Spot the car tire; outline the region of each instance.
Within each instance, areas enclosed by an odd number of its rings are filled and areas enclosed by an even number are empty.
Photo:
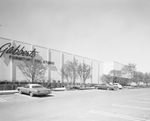
[[[20,90],[18,90],[20,95],[21,93],[22,95],[22,91]]]
[[[29,93],[30,97],[33,97],[34,96],[32,92]]]

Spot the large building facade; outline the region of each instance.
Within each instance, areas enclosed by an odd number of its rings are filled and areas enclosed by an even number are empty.
[[[103,62],[81,56],[76,55],[69,53],[56,50],[53,49],[31,44],[18,41],[0,37],[0,81],[5,81],[3,80],[12,81],[23,81],[27,80],[27,79],[20,70],[17,65],[23,61],[24,60],[30,61],[31,59],[32,58],[38,62],[46,64],[48,64],[48,67],[44,76],[44,81],[48,81],[50,82],[54,80],[57,82],[58,81],[63,82],[67,82],[66,78],[62,78],[61,70],[65,63],[69,61],[72,62],[75,60],[82,64],[85,63],[85,64],[90,66],[91,68],[91,77],[86,80],[86,83],[102,83],[101,77],[105,74],[110,74],[108,73],[112,70],[119,70],[125,65],[117,62]],[[81,83],[81,79],[77,79],[76,81],[77,83]]]
[[[39,62],[48,64],[48,67],[45,74],[45,81],[53,81],[53,80],[62,82],[67,82],[67,80],[61,77],[61,69],[64,64],[68,61],[72,61],[77,60],[79,64],[80,63],[84,63],[90,66],[92,70],[91,73],[91,77],[88,79],[87,79],[86,83],[101,83],[101,77],[104,73],[104,63],[100,61],[76,55],[69,53],[56,50],[50,48],[42,47],[37,45],[33,45],[31,44],[18,41],[0,37],[0,81],[5,81],[3,80],[12,81],[19,81],[26,80],[26,78],[22,73],[18,67],[17,65],[23,61],[24,60],[31,60],[31,58],[33,58],[37,61]],[[80,83],[80,79],[77,79],[76,82]]]

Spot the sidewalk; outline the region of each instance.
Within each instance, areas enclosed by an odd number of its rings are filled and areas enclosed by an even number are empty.
[[[11,94],[17,93],[19,91],[15,90],[0,90],[0,95]]]

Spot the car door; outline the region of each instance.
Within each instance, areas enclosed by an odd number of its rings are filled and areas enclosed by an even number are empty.
[[[105,89],[109,89],[109,85],[107,84],[105,84]]]
[[[102,84],[102,89],[107,89],[107,85],[106,84]]]
[[[23,92],[28,94],[29,92],[29,85],[25,85],[23,89]]]

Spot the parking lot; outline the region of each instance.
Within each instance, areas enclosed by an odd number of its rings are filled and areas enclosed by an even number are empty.
[[[45,97],[39,96],[31,97],[27,95],[21,94],[15,93],[17,94],[5,95],[0,95],[0,121],[150,121],[150,88],[142,88],[140,89],[125,89],[116,91],[100,90],[86,90],[68,91],[64,91],[52,92],[52,94]]]

